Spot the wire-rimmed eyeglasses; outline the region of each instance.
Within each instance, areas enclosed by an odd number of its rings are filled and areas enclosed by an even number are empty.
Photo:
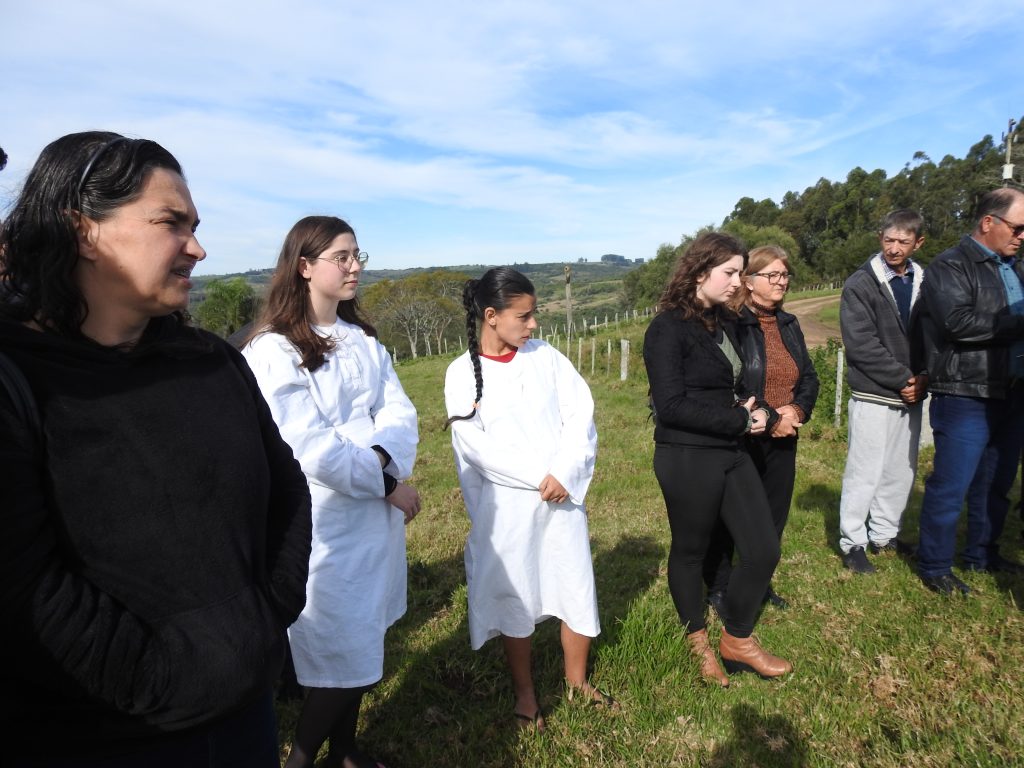
[[[784,282],[788,283],[793,275],[789,272],[784,272],[774,271],[772,272],[764,272],[752,273],[752,276],[758,276],[766,278],[772,284],[780,284]]]
[[[318,259],[328,261],[333,263],[340,269],[351,269],[354,260],[361,266],[365,265],[368,261],[369,255],[366,251],[358,251],[353,253],[343,252],[333,256],[322,256]]]

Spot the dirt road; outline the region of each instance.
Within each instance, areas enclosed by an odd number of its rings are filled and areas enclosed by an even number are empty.
[[[829,337],[840,337],[840,332],[838,324],[822,323],[818,317],[823,308],[839,303],[839,295],[829,296],[795,300],[785,302],[785,309],[798,317],[808,347],[811,348],[825,344]]]

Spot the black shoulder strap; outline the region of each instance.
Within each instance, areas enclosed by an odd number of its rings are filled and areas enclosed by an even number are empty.
[[[19,419],[24,423],[35,438],[37,447],[42,446],[42,428],[38,409],[28,383],[18,366],[6,355],[0,352],[0,384],[9,394]]]

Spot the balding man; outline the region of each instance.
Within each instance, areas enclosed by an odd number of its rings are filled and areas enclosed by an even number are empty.
[[[1008,495],[1015,478],[1024,436],[1024,266],[1016,256],[1024,240],[1024,193],[1006,187],[987,193],[979,203],[977,224],[972,234],[938,256],[929,266],[922,290],[922,318],[932,397],[930,417],[935,439],[934,471],[926,482],[920,517],[918,572],[926,587],[942,594],[970,593],[969,587],[952,573],[957,523],[963,501],[968,497],[968,532],[962,558],[966,570],[1021,573],[1024,567],[999,555],[998,542],[1009,506]]]

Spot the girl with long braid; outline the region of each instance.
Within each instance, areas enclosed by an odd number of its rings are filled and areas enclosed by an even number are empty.
[[[586,670],[591,639],[600,633],[584,497],[593,476],[597,441],[590,390],[568,360],[545,342],[529,338],[537,326],[535,289],[527,278],[511,268],[496,268],[467,283],[463,293],[469,349],[447,368],[445,398],[460,485],[472,526],[465,549],[470,637],[474,651],[492,637],[501,636],[510,668],[515,698],[514,715],[520,727],[544,730],[544,721],[531,674],[531,640],[536,624],[552,616],[559,618],[568,698],[580,695],[597,704],[616,708],[616,701],[590,684]]]

